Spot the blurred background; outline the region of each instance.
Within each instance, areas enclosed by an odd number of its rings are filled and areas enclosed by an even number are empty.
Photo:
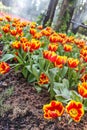
[[[47,9],[49,2],[49,0],[0,0],[0,11],[3,11],[14,14],[17,16],[20,16],[24,18],[28,19],[32,21],[35,21],[40,14],[41,13],[42,13]]]
[[[82,34],[87,35],[87,4],[87,0],[20,0],[0,0],[0,12],[5,12],[9,14],[13,14],[13,15],[21,17],[30,21],[35,21],[39,24],[43,24],[44,27],[48,26],[52,26],[55,30],[59,32],[63,32],[68,33],[66,32],[71,32],[75,34],[78,33]]]

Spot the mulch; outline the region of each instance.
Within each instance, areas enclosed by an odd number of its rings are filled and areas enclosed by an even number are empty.
[[[32,84],[27,83],[27,82],[23,77],[21,73],[15,73],[14,71],[10,71],[8,74],[4,74],[6,75],[0,77],[0,94],[1,94],[6,91],[6,89],[13,87],[13,94],[6,99],[5,98],[4,104],[10,106],[10,109],[1,116],[0,117],[0,130],[71,130],[87,130],[87,112],[79,123],[71,122],[72,123],[68,124],[68,118],[66,114],[62,116],[61,121],[53,120],[48,120],[44,119],[43,115],[43,111],[42,109],[43,105],[50,102],[49,95],[49,93],[44,88],[39,94],[34,87],[34,85]]]

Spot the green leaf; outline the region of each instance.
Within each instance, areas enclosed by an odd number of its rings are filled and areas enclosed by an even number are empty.
[[[19,56],[15,55],[15,56],[17,59],[19,63],[23,64],[23,61]]]
[[[29,72],[33,75],[33,78],[35,75],[35,78],[32,79],[37,79],[38,80],[39,79],[40,71],[38,68],[37,64],[33,64],[31,68],[31,65],[29,65],[25,66]]]
[[[9,44],[5,44],[4,49],[3,47],[3,51],[8,51],[9,47]]]
[[[33,74],[30,73],[28,76],[27,80],[30,84],[31,83],[36,81],[36,79]]]
[[[26,65],[28,66],[25,66],[30,73],[32,73],[32,70],[30,65]]]
[[[36,62],[38,61],[38,55],[33,55],[32,57],[35,63]]]
[[[37,64],[33,64],[32,67],[32,72],[34,76],[35,76],[38,81],[39,79],[40,71],[37,67]]]
[[[84,99],[84,110],[87,111],[87,99]]]
[[[16,65],[15,63],[15,68],[14,69],[16,73],[18,70],[20,70],[21,66],[21,64]],[[11,66],[11,65],[10,64],[10,66]]]
[[[38,93],[40,93],[42,89],[40,86],[36,85],[34,86]]]
[[[68,67],[64,66],[62,69],[61,73],[61,77],[64,78],[68,70]]]
[[[45,59],[41,58],[39,58],[39,66],[42,71],[44,70],[45,63]]]
[[[57,95],[60,94],[60,90],[58,89],[53,88],[54,91]]]
[[[55,82],[53,84],[54,89],[59,90],[63,90],[64,86],[63,83],[59,83]]]
[[[74,69],[72,72],[72,75],[75,80],[76,78],[77,80],[77,73]]]
[[[66,88],[64,88],[61,93],[64,98],[69,99],[70,99],[70,91]]]
[[[70,124],[73,120],[74,119],[70,118],[68,124]]]
[[[1,61],[5,61],[5,62],[15,57],[13,56],[15,55],[10,54],[6,54],[2,57]]]
[[[50,91],[50,100],[52,100],[55,96],[55,92],[53,88],[52,84],[51,84],[48,90],[49,93]]]
[[[22,72],[22,73],[25,79],[26,78],[27,78],[29,72],[28,71],[25,67],[23,67]]]
[[[63,79],[63,83],[66,88],[69,88],[69,81],[67,79]]]
[[[70,98],[73,100],[74,100],[78,102],[82,102],[82,98],[76,91],[72,90],[70,94]]]
[[[59,101],[65,104],[67,104],[70,99],[67,99],[60,95],[56,95],[55,97],[57,101]]]
[[[70,92],[67,87],[65,87],[63,83],[58,83],[54,82],[54,88],[53,89],[57,96],[59,96],[59,95],[65,98],[66,99],[70,99]]]
[[[58,71],[58,69],[57,68],[53,68],[49,70],[49,74],[52,82],[53,81],[54,81],[56,75]]]

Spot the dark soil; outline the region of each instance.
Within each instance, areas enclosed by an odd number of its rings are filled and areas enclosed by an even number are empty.
[[[0,130],[71,130],[87,130],[87,117],[86,119],[87,113],[85,115],[80,122],[81,123],[70,122],[72,123],[68,124],[68,117],[65,115],[64,114],[61,120],[62,121],[46,120],[43,117],[43,113],[42,108],[44,104],[49,103],[49,96],[48,92],[45,91],[47,90],[43,90],[40,94],[39,92],[38,94],[33,85],[31,85],[28,83],[26,81],[22,76],[20,73],[16,74],[12,71],[13,72],[9,71],[11,72],[2,77],[0,77],[0,94],[1,94],[6,91],[6,89],[13,87],[14,88],[13,93],[13,94],[4,101],[5,105],[10,105],[10,107],[8,111],[2,114],[2,115],[0,118]]]
[[[5,97],[3,96],[4,100],[3,104],[2,105],[0,101],[0,130],[87,130],[87,112],[82,119],[79,123],[71,122],[69,125],[68,122],[68,118],[66,114],[62,116],[61,121],[53,120],[45,120],[43,117],[43,111],[42,109],[43,105],[50,102],[49,95],[49,93],[45,89],[40,93],[38,93],[34,87],[34,85],[32,84],[27,83],[20,73],[15,73],[12,71],[11,71],[3,76],[0,76],[0,95],[1,95],[5,95],[4,94],[8,88],[13,88],[13,93],[9,96]],[[5,109],[4,105],[6,106],[10,106],[8,110],[6,111],[3,109]],[[1,109],[6,112],[4,112],[2,113]]]

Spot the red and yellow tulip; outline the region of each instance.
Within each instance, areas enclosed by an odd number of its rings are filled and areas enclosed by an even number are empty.
[[[73,51],[72,50],[72,46],[67,44],[64,44],[64,51],[69,52]]]
[[[58,48],[58,44],[56,43],[50,43],[48,46],[48,50],[56,52]]]
[[[71,100],[67,105],[66,107],[66,111],[71,117],[75,122],[79,122],[80,121],[82,116],[84,115],[84,111],[82,103],[74,101],[75,100]]]
[[[5,33],[6,33],[10,32],[10,28],[7,26],[3,26],[2,29],[4,32]]]
[[[78,67],[79,61],[78,59],[70,58],[68,58],[68,65],[70,68],[74,68]]]
[[[10,67],[9,64],[5,63],[6,62],[1,62],[0,65],[0,74],[4,74],[10,71]]]
[[[52,100],[50,103],[43,106],[44,116],[45,119],[54,119],[58,117],[62,116],[63,112],[64,112],[64,108],[62,103],[57,101]]]
[[[12,48],[16,49],[20,49],[21,45],[20,41],[16,41],[11,44]]]
[[[78,92],[82,97],[87,98],[87,82],[81,82],[83,83],[79,83],[78,86]],[[87,78],[87,77],[86,76],[86,78]]]
[[[48,84],[49,83],[49,79],[47,75],[45,73],[41,73],[38,83],[39,85]]]
[[[18,35],[17,34],[17,30],[10,30],[10,34],[14,36]]]
[[[43,56],[46,60],[47,59],[52,62],[56,62],[55,61],[57,57],[57,54],[53,51],[44,50],[43,52]]]
[[[63,66],[67,61],[67,57],[65,56],[60,56],[58,54],[54,63],[56,67],[60,68],[64,67]]]

